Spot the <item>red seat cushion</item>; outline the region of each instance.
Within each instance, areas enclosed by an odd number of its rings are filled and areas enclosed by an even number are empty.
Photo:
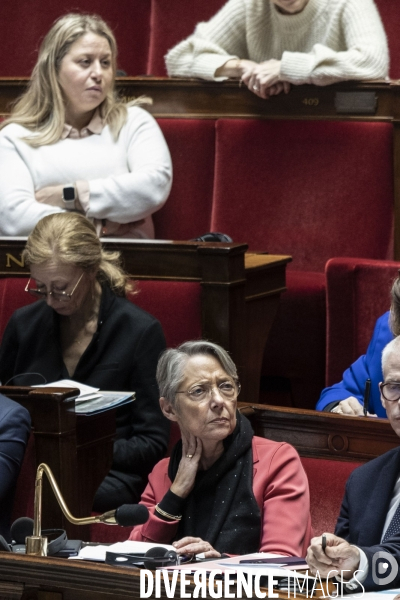
[[[301,461],[308,477],[310,491],[311,517],[314,534],[318,536],[325,532],[334,532],[335,527],[344,494],[345,486],[347,480],[352,471],[363,463],[323,459],[306,458],[302,457]]]

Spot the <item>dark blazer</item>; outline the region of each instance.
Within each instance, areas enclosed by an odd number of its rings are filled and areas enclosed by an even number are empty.
[[[10,521],[15,492],[15,487],[24,455],[26,446],[30,432],[30,416],[28,411],[22,406],[1,394],[0,395],[0,533],[10,542]]]
[[[103,286],[97,331],[88,347],[82,356],[71,379],[105,390],[116,391],[136,391],[136,401],[117,409],[117,438],[114,445],[114,458],[110,475],[130,491],[132,499],[122,497],[123,502],[139,500],[146,483],[148,474],[156,463],[165,455],[169,436],[169,422],[163,415],[159,406],[159,394],[155,376],[158,359],[165,346],[165,340],[161,325],[156,319],[124,298],[118,297],[107,286]],[[7,325],[0,349],[0,380],[4,383],[13,376],[25,373],[41,373],[48,383],[70,377],[63,361],[60,339],[58,314],[43,301],[39,301],[15,311]],[[26,379],[15,378],[12,383],[30,385]]]
[[[400,534],[396,534],[384,543],[380,542],[385,521],[396,481],[400,474],[400,447],[394,449],[354,470],[347,481],[345,494],[336,527],[335,534],[360,547],[367,555],[369,566],[369,573],[367,579],[363,585],[367,589],[383,589],[387,587],[393,588],[400,584]],[[379,551],[385,551],[392,555],[398,563],[399,571],[396,580],[386,586],[379,586],[374,583],[372,577],[372,562],[374,554]]]

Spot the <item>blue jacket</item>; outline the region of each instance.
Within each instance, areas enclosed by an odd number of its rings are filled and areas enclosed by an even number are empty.
[[[23,459],[28,438],[30,431],[30,416],[28,411],[22,406],[1,394],[0,395],[0,533],[10,542],[10,521],[13,505],[16,484]]]
[[[386,418],[386,412],[380,401],[379,382],[383,381],[383,376],[381,364],[381,356],[384,348],[394,337],[389,326],[389,311],[378,319],[375,326],[372,338],[368,347],[367,353],[359,358],[344,372],[342,381],[330,387],[324,389],[316,406],[316,409],[322,411],[329,404],[333,402],[338,402],[352,396],[357,398],[362,403],[366,379],[371,378],[371,390],[369,404],[369,412],[375,414],[380,417]]]

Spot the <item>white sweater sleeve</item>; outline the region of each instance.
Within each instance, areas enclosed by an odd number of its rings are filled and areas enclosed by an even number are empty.
[[[123,151],[126,152],[126,159],[129,172],[121,174],[111,175],[105,178],[89,180],[90,195],[88,217],[104,219],[119,223],[128,223],[142,219],[152,214],[164,204],[169,194],[172,182],[172,166],[170,154],[166,142],[160,129],[153,117],[147,111],[135,108],[129,111],[128,121],[121,132],[118,143],[124,145]]]
[[[246,48],[246,14],[243,0],[229,0],[214,17],[207,22],[202,22],[197,25],[194,33],[169,51],[165,57],[168,76],[197,77],[208,80],[222,80],[227,78],[214,78],[214,72],[231,58],[245,58],[247,53]]]
[[[38,203],[35,198],[34,186],[31,174],[26,164],[20,155],[17,146],[14,142],[13,138],[3,133],[0,137],[0,235],[9,236],[27,236],[39,220],[47,215],[58,212],[64,212],[60,208]]]
[[[294,84],[300,84],[309,83],[319,85],[327,85],[342,80],[354,80],[381,79],[388,77],[389,55],[386,35],[378,12],[372,0],[348,0],[344,6],[340,26],[344,36],[347,50],[337,52],[322,44],[316,43],[310,53],[292,52],[284,51],[281,62],[281,75],[282,79]]]

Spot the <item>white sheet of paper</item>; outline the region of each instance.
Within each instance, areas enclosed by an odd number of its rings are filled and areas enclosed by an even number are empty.
[[[80,390],[80,395],[88,394],[90,393],[97,392],[101,389],[90,386],[68,379],[63,380],[59,380],[54,382],[33,386],[31,387],[59,387],[72,388],[76,388]]]
[[[127,554],[142,554],[155,547],[161,547],[166,549],[175,551],[175,549],[172,545],[166,544],[159,544],[129,540],[122,542],[118,542],[109,546],[102,545],[94,546],[87,546],[81,549],[77,557],[68,557],[71,559],[79,559],[99,561],[105,562],[106,553],[107,551]]]

